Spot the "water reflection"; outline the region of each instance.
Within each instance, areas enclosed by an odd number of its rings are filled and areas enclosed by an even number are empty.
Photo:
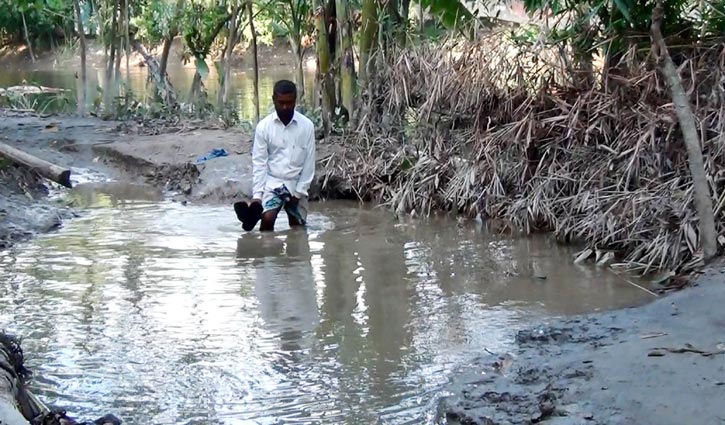
[[[338,202],[314,205],[307,231],[287,228],[283,219],[277,233],[243,233],[229,208],[157,203],[140,194],[104,188],[108,194],[88,196],[89,214],[67,224],[63,229],[0,254],[1,321],[24,337],[29,366],[37,372],[33,386],[46,402],[69,408],[72,414],[92,417],[110,409],[128,424],[225,423],[430,423],[437,395],[448,378],[449,371],[485,350],[506,350],[516,326],[553,315],[632,305],[646,300],[647,296],[606,271],[571,265],[570,252],[543,238],[510,240],[491,235],[475,225],[458,225],[447,220],[398,221],[381,211]]]
[[[20,85],[24,83],[41,85],[69,90],[64,96],[51,104],[51,108],[65,108],[73,110],[79,84],[76,75],[79,70],[67,67],[61,67],[50,69],[21,69],[17,65],[10,69],[4,69],[0,74],[0,87]],[[231,75],[230,102],[238,111],[240,119],[251,121],[254,117],[253,94],[253,78],[251,70],[247,67],[237,67]],[[293,66],[287,67],[272,67],[260,70],[259,77],[260,109],[263,115],[272,108],[271,94],[274,83],[281,78],[294,80],[295,71]],[[133,66],[128,73],[122,72],[123,81],[135,98],[146,100],[153,94],[153,88],[148,85],[148,68]],[[181,101],[188,99],[195,71],[193,67],[185,66],[180,63],[170,62],[168,70],[169,77]],[[104,85],[103,69],[90,69],[87,78],[87,107],[91,108],[96,100],[101,99],[103,91],[107,89]],[[209,73],[204,81],[208,96],[208,102],[215,104],[219,87],[219,77],[214,66],[209,65]],[[315,76],[313,71],[305,70],[305,100],[311,105],[314,97]]]

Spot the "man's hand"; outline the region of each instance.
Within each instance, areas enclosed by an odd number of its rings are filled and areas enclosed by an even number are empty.
[[[250,205],[254,203],[258,203],[261,204],[262,202],[262,200],[258,198],[254,198],[254,200],[253,198]]]

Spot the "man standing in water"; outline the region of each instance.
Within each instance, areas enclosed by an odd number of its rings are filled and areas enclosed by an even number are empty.
[[[252,152],[253,174],[253,198],[250,206],[243,202],[237,202],[234,206],[238,219],[242,221],[244,230],[251,231],[261,218],[260,231],[272,231],[279,212],[284,209],[287,214],[290,227],[306,225],[308,193],[315,171],[315,134],[314,125],[311,120],[295,110],[297,95],[296,85],[289,80],[281,80],[275,83],[272,96],[275,111],[260,121],[256,127]]]

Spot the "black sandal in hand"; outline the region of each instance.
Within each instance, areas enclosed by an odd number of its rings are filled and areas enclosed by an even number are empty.
[[[252,231],[261,218],[263,208],[261,204],[257,202],[254,202],[250,205],[243,201],[234,203],[234,210],[239,221],[242,222],[242,228],[246,231]]]

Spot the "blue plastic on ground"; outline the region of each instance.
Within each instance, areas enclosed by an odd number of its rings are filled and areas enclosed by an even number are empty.
[[[211,150],[211,152],[204,156],[199,157],[196,162],[198,164],[202,163],[211,159],[219,157],[228,156],[228,154],[225,149],[221,148],[216,148]]]

